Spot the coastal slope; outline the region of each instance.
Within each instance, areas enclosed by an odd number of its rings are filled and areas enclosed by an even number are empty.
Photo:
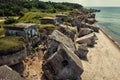
[[[82,75],[82,80],[120,80],[120,49],[117,47],[116,46],[100,29],[100,32],[98,33],[96,33],[96,35],[98,38],[97,43],[94,48],[89,48],[89,52],[87,56],[88,57],[88,61],[82,61],[84,69],[84,71]]]

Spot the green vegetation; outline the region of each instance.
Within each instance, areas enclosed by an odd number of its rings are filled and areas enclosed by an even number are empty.
[[[3,28],[0,28],[0,36],[3,35],[4,31]]]
[[[29,23],[35,23],[39,24],[40,23],[40,19],[44,17],[54,17],[57,15],[55,14],[63,13],[68,14],[69,12],[70,11],[74,9],[82,8],[82,6],[78,4],[72,3],[58,3],[52,2],[48,1],[50,2],[45,2],[38,0],[0,0],[0,17],[1,19],[5,19],[7,21],[3,22],[0,22],[0,36],[3,35],[4,31],[3,26],[6,25],[17,22],[18,20],[18,22]],[[14,52],[18,51],[24,48],[24,44],[20,37],[10,36],[8,37],[6,37],[0,38],[0,55]],[[51,31],[55,29],[57,29],[59,28],[54,25],[50,24],[46,24],[44,25],[40,24],[39,27],[39,31],[41,32],[45,30]],[[13,18],[13,16],[18,16],[15,18]],[[19,16],[19,18],[16,22],[16,20]],[[66,24],[70,25],[69,23]],[[12,17],[12,18],[10,17],[11,15]]]
[[[68,26],[72,26],[73,25],[69,22],[64,22],[63,24]]]
[[[4,22],[0,22],[0,36],[4,34],[4,31],[3,26]]]
[[[22,17],[19,19],[19,22],[32,23],[40,23],[40,18],[47,17],[55,17],[55,14],[57,13],[50,13],[36,12],[29,12],[27,13]]]
[[[55,25],[51,24],[40,24],[39,27],[39,32],[43,32],[44,28],[46,30],[52,31],[56,29],[57,27]]]
[[[0,16],[23,16],[24,14],[24,13],[33,11],[32,12],[40,11],[41,12],[53,13],[66,11],[70,11],[70,10],[74,9],[78,8],[77,9],[82,7],[81,5],[73,3],[58,3],[52,2],[48,1],[50,2],[45,2],[38,0],[0,0]]]
[[[3,54],[5,54],[18,51],[24,48],[24,45],[20,37],[8,36],[9,37],[4,37],[0,39],[0,55]]]
[[[9,18],[3,23],[8,24],[16,23],[17,21],[17,20],[13,18]]]

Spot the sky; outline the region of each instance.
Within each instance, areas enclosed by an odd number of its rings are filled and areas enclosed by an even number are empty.
[[[82,4],[84,6],[120,6],[120,0],[43,0],[41,1],[46,1],[59,2],[68,2]]]

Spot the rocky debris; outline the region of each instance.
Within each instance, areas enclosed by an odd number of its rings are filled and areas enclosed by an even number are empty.
[[[89,34],[93,32],[93,30],[89,28],[80,28],[80,29],[78,33],[78,37],[81,37]]]
[[[55,24],[55,18],[49,17],[45,17],[41,19],[41,24]]]
[[[65,27],[60,27],[59,30],[61,32],[65,35],[73,40],[74,40],[74,37],[75,35],[69,28]]]
[[[43,52],[47,49],[46,48],[44,45],[40,45],[38,46],[39,50],[42,50]]]
[[[95,26],[92,25],[95,24],[96,20],[95,18],[95,14],[92,12],[97,12],[100,10],[90,9],[82,9],[78,10],[76,12],[76,10],[70,13],[69,17],[71,17],[71,21],[70,19],[72,26],[76,27],[74,26],[77,26],[78,33],[80,29],[81,28],[89,28],[93,30],[95,32],[99,32],[99,28]]]
[[[25,47],[24,49],[14,53],[5,55],[0,55],[0,65],[12,65],[16,64],[20,62],[24,59],[25,59],[25,56],[26,58],[29,54],[27,53],[29,52]]]
[[[95,32],[99,32],[99,27],[98,27],[94,24],[91,25],[86,23],[86,26],[93,30]]]
[[[24,76],[26,80],[43,80],[41,79],[42,77],[43,71],[42,70],[43,56],[43,51],[39,50],[39,51],[25,58],[25,59],[22,63],[22,64],[17,65],[14,67],[18,69],[15,70],[20,73],[23,77]],[[20,69],[23,68],[23,69],[21,72]],[[12,80],[16,80],[18,79],[14,79]]]
[[[74,20],[71,20],[71,25],[74,26],[78,26],[82,23],[79,23],[82,21],[81,18],[76,18],[78,17],[72,19]]]
[[[67,15],[63,14],[57,14],[56,17],[57,22],[60,23],[66,22],[68,18],[67,19]]]
[[[86,21],[85,22],[89,24],[94,24],[96,22],[95,18],[88,18],[84,20]]]
[[[91,18],[95,18],[95,14],[88,14],[88,16],[86,17]]]
[[[96,12],[100,12],[100,10],[89,8],[91,9],[82,9],[78,10],[85,14],[93,13]]]
[[[58,30],[54,30],[52,34],[49,36],[50,38],[48,46],[47,53],[43,56],[48,56],[46,57],[45,58],[45,62],[43,64],[43,68],[44,76],[45,76],[47,80],[68,80],[66,79],[71,80],[80,80],[80,75],[82,74],[83,70],[82,64],[80,59],[76,54],[75,52],[76,50],[74,43],[71,39],[59,31]],[[78,53],[80,54],[85,53],[81,51],[81,52]]]
[[[89,46],[94,46],[96,38],[95,34],[93,33],[86,35],[82,37],[76,39],[75,42],[81,44],[87,44]]]
[[[81,24],[82,29],[83,28],[89,28],[93,30],[95,32],[99,32],[99,27],[98,27],[94,24],[90,24],[83,22]]]
[[[57,30],[54,30],[52,34],[48,37],[51,37],[49,38],[59,42],[60,43],[64,44],[65,45],[71,49],[73,51],[75,51],[75,47],[73,41],[68,37]]]
[[[83,72],[83,69],[82,64],[80,59],[87,60],[88,47],[86,46],[91,46],[93,47],[95,43],[96,37],[94,33],[92,32],[98,32],[99,30],[99,28],[94,25],[96,21],[95,18],[95,14],[91,14],[94,12],[96,12],[96,10],[92,9],[90,10],[86,9],[83,9],[79,10],[74,11],[76,12],[71,13],[68,15],[69,17],[68,21],[73,27],[73,29],[72,29],[68,26],[61,23],[63,23],[67,21],[65,17],[67,17],[65,16],[63,20],[62,17],[56,16],[58,20],[61,24],[58,25],[58,30],[54,30],[52,33],[48,33],[46,29],[47,34],[45,34],[45,40],[43,39],[41,40],[45,43],[44,44],[42,44],[46,46],[46,50],[44,56],[44,62],[42,66],[43,72],[44,73],[43,76],[44,80],[81,80],[80,77]],[[44,34],[43,37],[44,39]]]
[[[77,56],[81,59],[85,59],[83,60],[87,59],[87,55],[89,51],[88,50],[87,45],[83,44],[77,44],[76,42],[76,51],[75,52]]]
[[[18,67],[19,70],[16,70],[18,72],[23,76],[28,80],[81,80],[80,77],[84,70],[80,59],[85,60],[87,60],[88,48],[88,46],[94,46],[95,42],[95,41],[97,38],[93,32],[99,32],[99,28],[95,25],[96,20],[95,19],[95,14],[92,13],[97,11],[98,10],[90,9],[80,9],[82,10],[77,10],[74,12],[67,16],[59,15],[61,16],[56,16],[59,23],[58,27],[54,27],[54,29],[51,29],[45,28],[40,31],[41,33],[40,37],[41,41],[41,45],[38,46],[39,49],[37,51],[41,50],[42,51],[42,55],[40,51],[39,53],[41,54],[34,54],[30,56],[28,56],[23,62],[22,61],[23,65],[21,68],[21,66]],[[70,23],[70,26],[72,25],[72,27],[67,26],[64,25],[64,22],[69,23]],[[23,67],[23,71],[21,72],[18,71],[22,68]],[[54,19],[51,23],[50,21],[51,24],[54,23]],[[17,79],[13,79],[11,80],[15,80]],[[2,71],[1,69],[0,72]],[[69,15],[69,19],[68,18]],[[63,22],[63,26],[62,24]],[[49,20],[48,21],[49,23]],[[56,29],[58,30],[55,30]]]
[[[49,39],[47,44],[46,42],[47,46],[47,52],[44,56],[45,60],[46,59],[57,51],[58,45],[61,43],[69,47],[74,51],[75,51],[75,47],[73,41],[68,37],[59,31],[58,30],[54,30],[50,36],[49,34]]]
[[[49,57],[43,65],[43,70],[45,75],[47,79],[48,80],[80,80],[80,76],[83,72],[83,69],[82,64],[79,58],[74,53],[70,48],[63,44],[60,44],[58,49],[57,52],[56,51],[53,55]]]
[[[6,65],[2,66],[0,66],[0,80],[26,80],[20,76],[20,74],[13,70],[9,67]]]
[[[54,40],[51,40],[48,44],[47,52],[45,53],[48,53],[44,55],[44,59],[46,59],[50,56],[54,54],[57,50],[59,44],[60,43]]]

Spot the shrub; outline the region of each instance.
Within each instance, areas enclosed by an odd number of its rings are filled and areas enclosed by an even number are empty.
[[[5,22],[5,24],[9,24],[16,23],[18,21],[16,19],[12,18],[8,18]]]

